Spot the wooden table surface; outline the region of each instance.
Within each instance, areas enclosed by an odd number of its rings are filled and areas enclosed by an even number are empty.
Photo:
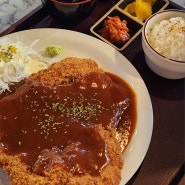
[[[181,185],[185,184],[185,174],[184,170],[185,164],[185,147],[184,142],[185,138],[184,134],[185,116],[185,79],[177,80],[169,80],[158,76],[151,71],[147,66],[144,57],[144,55],[141,44],[141,33],[131,44],[129,47],[121,52],[133,65],[137,69],[144,81],[148,89],[152,103],[154,118],[154,125],[152,139],[147,153],[142,164],[138,170],[127,184],[128,185],[174,185],[178,184]],[[91,14],[84,20],[75,25],[66,25],[59,22],[48,15],[41,6],[19,21],[14,25],[0,34],[1,36],[18,31],[35,28],[62,28],[76,31],[92,35],[90,32],[90,27],[110,9],[114,5],[119,1],[113,0],[98,0],[95,8]],[[166,8],[177,8],[170,5]]]

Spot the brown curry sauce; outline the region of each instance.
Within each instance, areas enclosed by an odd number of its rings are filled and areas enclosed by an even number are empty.
[[[117,129],[121,134],[123,148],[127,146],[132,136],[135,126],[137,117],[136,108],[136,99],[135,94],[132,89],[125,81],[113,74],[109,73],[104,74],[100,73],[90,73],[81,78],[78,82],[66,85],[60,85],[51,87],[38,82],[28,81],[13,93],[0,99],[0,145],[9,155],[19,155],[21,159],[30,169],[36,173],[41,174],[53,165],[60,165],[74,174],[79,174],[89,173],[92,175],[98,175],[101,171],[109,162],[109,158],[107,150],[107,144],[99,134],[97,125],[101,123],[103,127],[112,127]]]

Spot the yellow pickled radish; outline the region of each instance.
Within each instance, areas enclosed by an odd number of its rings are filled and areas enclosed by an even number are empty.
[[[136,2],[134,2],[129,4],[128,4],[124,10],[132,15],[135,15],[135,6]]]
[[[144,21],[150,16],[152,15],[152,7],[156,1],[157,0],[135,0],[135,1],[127,5],[125,9],[124,10],[132,15],[137,17],[139,20]]]
[[[152,6],[150,2],[143,1],[139,0],[141,2],[137,3],[136,4],[135,9],[135,13],[137,18],[142,21],[146,20],[151,14],[152,16]]]

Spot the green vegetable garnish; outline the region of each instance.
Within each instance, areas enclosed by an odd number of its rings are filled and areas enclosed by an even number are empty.
[[[51,45],[51,46],[46,47],[45,52],[48,56],[53,57],[60,54],[63,50],[64,49],[60,46],[55,45]]]

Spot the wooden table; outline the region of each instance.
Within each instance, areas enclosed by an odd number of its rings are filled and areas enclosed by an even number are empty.
[[[185,147],[184,142],[185,138],[184,134],[185,116],[185,79],[177,80],[168,80],[160,77],[153,73],[147,66],[145,62],[144,55],[141,44],[141,33],[131,44],[128,48],[121,52],[133,65],[138,71],[142,77],[148,89],[152,101],[154,117],[154,127],[153,134],[150,146],[146,156],[142,164],[138,170],[127,184],[128,185],[174,185],[178,184],[180,185],[185,184],[185,174],[184,170],[185,164]],[[48,15],[41,6],[19,21],[14,25],[0,34],[1,36],[18,31],[35,28],[60,28],[72,30],[84,33],[91,35],[90,31],[90,27],[114,5],[119,1],[114,0],[98,0],[95,8],[91,15],[76,25],[64,25],[55,20]],[[171,3],[167,8],[176,8]]]

